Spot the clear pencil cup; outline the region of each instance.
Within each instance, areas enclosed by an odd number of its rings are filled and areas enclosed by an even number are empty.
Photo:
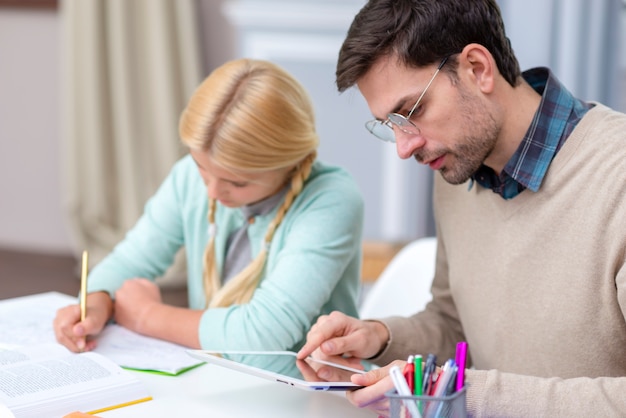
[[[437,397],[429,396],[408,396],[398,395],[395,390],[387,392],[386,395],[390,402],[390,418],[467,418],[466,399],[466,387],[448,396]]]

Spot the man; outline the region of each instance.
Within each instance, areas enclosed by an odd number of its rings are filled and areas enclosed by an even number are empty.
[[[433,300],[423,311],[410,317],[360,321],[335,312],[320,318],[309,332],[306,344],[298,354],[301,358],[317,349],[324,355],[341,355],[368,359],[384,367],[362,375],[353,375],[352,382],[367,386],[347,395],[356,406],[368,407],[385,416],[388,412],[384,392],[394,387],[388,375],[389,363],[399,364],[411,354],[436,354],[440,364],[452,357],[457,341],[468,341],[467,409],[473,416],[626,416],[626,145],[626,116],[597,103],[587,103],[573,97],[546,67],[522,73],[505,33],[499,10],[494,0],[370,0],[354,19],[339,55],[336,77],[340,92],[356,84],[376,119],[365,126],[380,139],[395,141],[400,158],[413,158],[441,173],[435,177],[434,202],[438,242],[436,271],[432,287]]]

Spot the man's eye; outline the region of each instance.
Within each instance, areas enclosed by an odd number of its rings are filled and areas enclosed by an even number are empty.
[[[412,119],[417,117],[421,114],[423,109],[423,105],[421,104],[419,104],[414,110],[412,114],[410,115],[409,119]],[[408,112],[407,113],[408,115]]]

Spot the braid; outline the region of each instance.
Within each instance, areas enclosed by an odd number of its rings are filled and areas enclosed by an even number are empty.
[[[286,193],[285,198],[276,215],[268,227],[264,240],[264,244],[256,258],[243,270],[232,279],[216,293],[210,302],[209,307],[225,307],[234,304],[240,304],[247,303],[251,299],[253,294],[257,287],[259,279],[264,268],[270,243],[274,234],[297,195],[302,191],[304,183],[311,173],[312,166],[317,154],[314,150],[299,164],[291,179],[291,185],[290,190]]]
[[[203,265],[203,281],[205,293],[205,297],[207,308],[212,297],[218,290],[221,284],[217,273],[217,269],[215,265],[215,260],[214,251],[216,230],[215,223],[215,217],[216,203],[214,199],[209,199],[208,208],[208,213],[207,217],[209,226],[209,240],[204,252]]]
[[[269,246],[276,230],[282,221],[287,211],[290,207],[293,201],[302,190],[305,180],[309,177],[313,163],[316,157],[316,152],[314,151],[307,156],[298,166],[291,179],[291,187],[286,196],[274,219],[270,224],[266,233],[265,240],[266,246]]]

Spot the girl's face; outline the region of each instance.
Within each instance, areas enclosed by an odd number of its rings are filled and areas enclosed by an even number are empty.
[[[222,205],[233,208],[258,202],[275,194],[283,188],[293,167],[250,174],[229,171],[215,163],[208,152],[191,150],[190,154],[198,167],[200,174],[207,188],[208,197],[219,201]]]

